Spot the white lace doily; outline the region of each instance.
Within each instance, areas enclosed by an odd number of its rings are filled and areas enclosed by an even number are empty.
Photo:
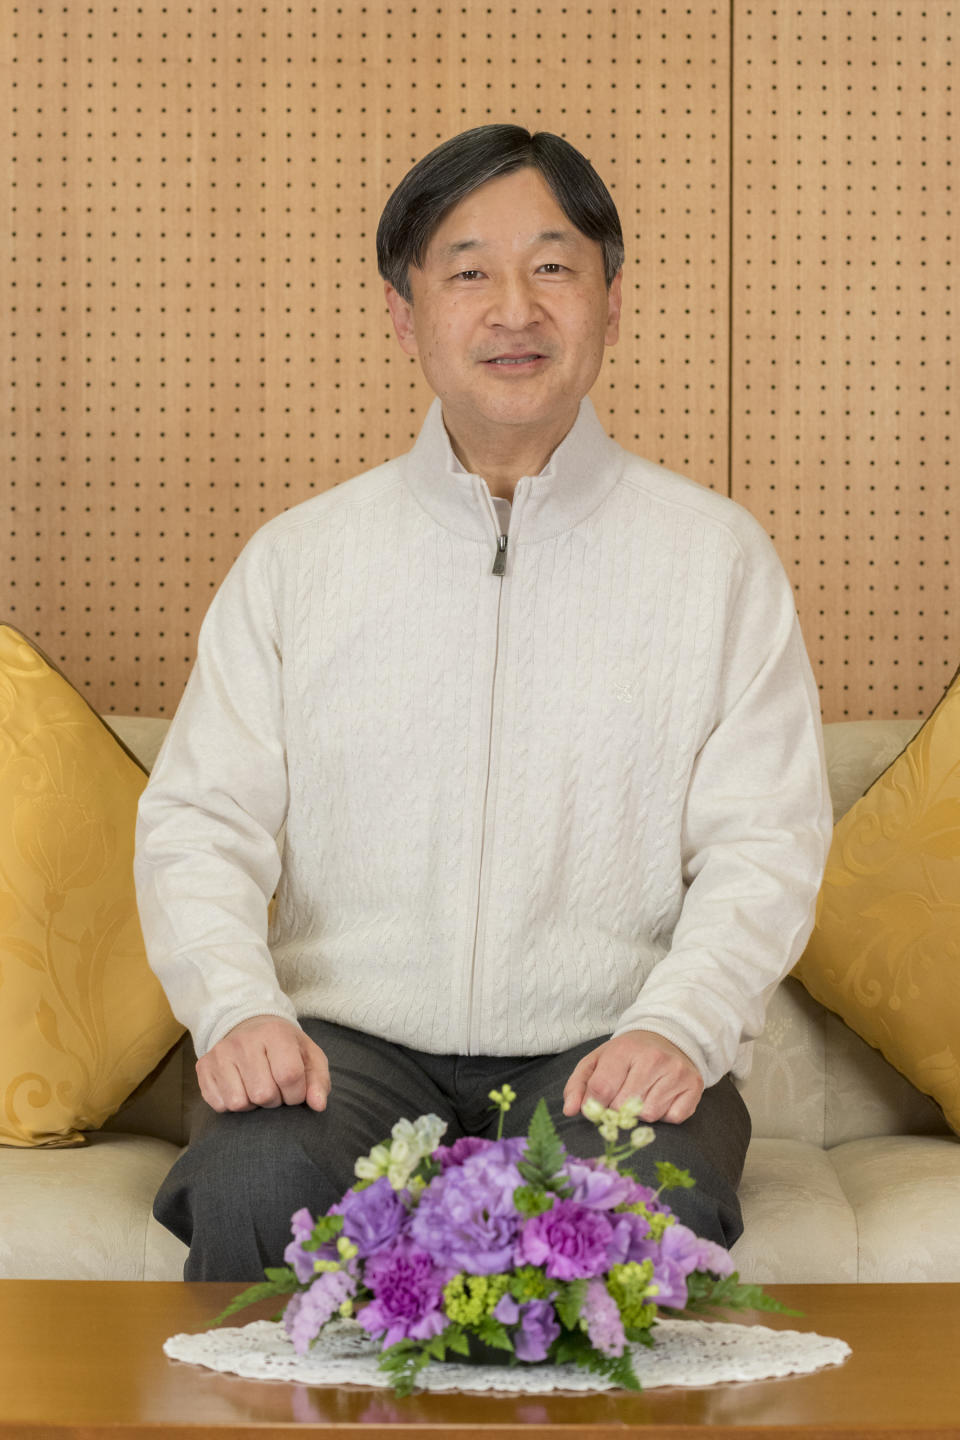
[[[843,1361],[851,1352],[846,1342],[812,1333],[694,1320],[662,1320],[655,1327],[655,1347],[631,1346],[635,1372],[644,1389],[668,1386],[701,1387],[722,1382],[758,1380],[805,1373]],[[307,1356],[297,1355],[281,1323],[260,1321],[238,1328],[222,1328],[199,1334],[177,1334],[166,1341],[162,1349],[170,1358],[249,1378],[293,1381],[313,1385],[354,1385],[388,1387],[391,1379],[378,1369],[379,1348],[355,1321],[331,1321]],[[418,1388],[434,1391],[502,1391],[532,1393],[552,1391],[593,1391],[617,1388],[608,1380],[573,1365],[486,1366],[432,1362],[418,1375]]]

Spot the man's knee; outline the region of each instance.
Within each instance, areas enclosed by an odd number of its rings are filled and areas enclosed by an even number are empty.
[[[185,1279],[260,1279],[265,1265],[281,1263],[283,1250],[290,1237],[290,1216],[302,1206],[322,1214],[345,1190],[351,1179],[343,1176],[336,1145],[324,1142],[324,1118],[304,1105],[205,1116],[190,1144],[163,1181],[153,1206],[156,1219],[191,1248]]]

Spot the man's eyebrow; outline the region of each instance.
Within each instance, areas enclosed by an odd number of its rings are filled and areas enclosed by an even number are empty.
[[[555,243],[571,247],[577,243],[577,231],[549,229],[540,232],[531,238],[530,245],[534,246],[543,243]],[[440,251],[440,259],[448,259],[469,251],[485,249],[486,242],[477,238],[466,238],[462,240],[451,242]]]

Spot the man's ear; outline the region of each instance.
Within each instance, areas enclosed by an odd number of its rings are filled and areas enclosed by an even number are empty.
[[[415,336],[412,304],[401,296],[389,282],[384,283],[384,293],[397,338],[402,350],[408,355],[415,356],[419,353]]]
[[[622,301],[622,281],[623,273],[621,268],[614,277],[608,290],[608,301],[607,324],[605,335],[605,345],[610,346],[616,343],[619,337],[619,325]]]

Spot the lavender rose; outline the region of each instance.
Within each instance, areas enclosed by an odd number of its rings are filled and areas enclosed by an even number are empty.
[[[407,1217],[407,1211],[385,1175],[366,1188],[348,1191],[336,1208],[343,1217],[343,1234],[357,1246],[358,1257],[365,1259],[388,1245],[396,1236]]]
[[[413,1240],[439,1264],[471,1274],[494,1274],[510,1268],[520,1221],[513,1205],[513,1192],[523,1183],[515,1162],[525,1145],[523,1139],[495,1142],[466,1159],[459,1167],[451,1166],[431,1182],[415,1212],[410,1228]]]

